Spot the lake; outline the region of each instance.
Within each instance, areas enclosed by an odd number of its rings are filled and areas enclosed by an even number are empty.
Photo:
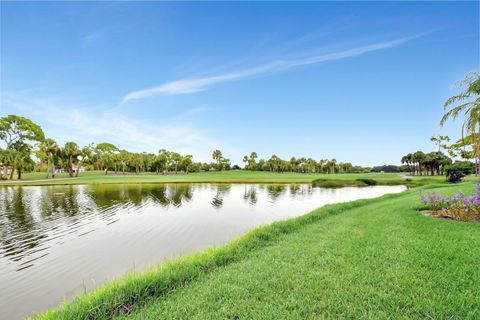
[[[223,244],[257,226],[301,215],[326,204],[376,197],[389,193],[396,193],[406,190],[405,186],[389,186],[351,187],[328,189],[305,184],[139,184],[135,185],[98,185],[19,187],[0,187],[0,319],[19,319],[50,307],[59,305],[64,299],[72,297],[132,270],[141,270],[166,260],[209,247]]]

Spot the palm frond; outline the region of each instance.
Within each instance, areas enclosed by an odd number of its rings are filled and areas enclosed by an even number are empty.
[[[440,125],[443,126],[446,121],[451,118],[456,119],[461,112],[464,111],[466,112],[464,113],[468,113],[470,109],[471,108],[476,105],[472,102],[468,102],[461,105],[455,107],[450,110],[444,114],[440,122]]]

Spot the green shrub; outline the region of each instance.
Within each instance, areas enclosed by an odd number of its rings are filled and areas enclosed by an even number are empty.
[[[360,178],[361,179],[357,179],[355,180],[363,183],[369,186],[377,185],[378,184],[377,181],[376,181],[372,179]]]
[[[445,175],[446,174],[448,180],[454,173],[460,173],[465,176],[472,174],[475,172],[475,166],[473,163],[466,161],[456,161],[456,162],[452,164],[445,167],[444,170]]]

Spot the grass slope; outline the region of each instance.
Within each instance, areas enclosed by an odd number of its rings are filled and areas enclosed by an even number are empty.
[[[23,180],[3,181],[0,185],[60,185],[83,184],[132,183],[169,183],[193,182],[198,183],[202,182],[221,183],[309,183],[317,181],[320,186],[331,187],[336,187],[348,185],[356,185],[363,186],[368,184],[359,180],[373,181],[377,184],[412,184],[417,185],[432,182],[440,182],[445,180],[444,176],[432,177],[413,177],[410,179],[401,178],[399,174],[391,173],[341,174],[314,174],[290,173],[280,173],[231,170],[232,171],[212,172],[202,172],[186,174],[180,174],[158,175],[154,174],[128,175],[106,175],[102,172],[94,171],[82,173],[79,178],[68,178],[67,174],[56,175],[58,176],[54,179],[45,180],[45,173],[37,173],[25,174]]]
[[[420,189],[399,194],[324,207],[304,216],[257,229],[226,246],[184,258],[148,272],[130,276],[106,286],[40,318],[53,319],[96,319],[117,317],[138,319],[185,318],[203,319],[238,318],[267,319],[352,318],[378,319],[387,318],[421,318],[478,319],[480,315],[480,269],[478,265],[480,258],[480,224],[456,222],[418,215]],[[471,182],[458,186],[436,185],[434,189],[443,193],[451,193],[461,188],[468,192],[473,190]]]

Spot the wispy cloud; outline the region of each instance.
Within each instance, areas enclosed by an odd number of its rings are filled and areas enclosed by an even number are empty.
[[[141,90],[131,92],[124,97],[122,101],[124,103],[133,100],[148,98],[160,95],[172,95],[193,93],[205,90],[211,86],[219,83],[236,80],[252,76],[285,70],[297,67],[315,64],[323,62],[338,60],[398,46],[426,34],[423,33],[418,35],[382,42],[331,53],[290,60],[277,60],[264,65],[228,73],[212,76],[182,79],[164,83],[158,86]]]
[[[103,33],[102,31],[97,31],[87,35],[82,38],[82,46],[85,50],[86,49],[90,47],[94,44],[102,37]]]
[[[226,145],[216,139],[209,137],[209,133],[197,127],[194,119],[199,113],[208,112],[209,108],[205,107],[192,108],[172,118],[158,119],[152,122],[142,118],[136,119],[126,115],[119,114],[118,109],[114,112],[104,111],[106,107],[101,105],[93,106],[68,102],[64,99],[59,97],[50,97],[44,98],[19,96],[11,93],[3,93],[2,102],[9,113],[21,114],[30,118],[42,126],[47,136],[56,140],[61,144],[67,141],[75,141],[81,145],[85,145],[91,142],[109,142],[133,152],[141,152],[145,151],[155,153],[160,149],[164,148],[186,154],[193,154],[196,161],[209,161],[212,150],[217,148],[230,149]],[[4,111],[0,110],[1,117]]]

